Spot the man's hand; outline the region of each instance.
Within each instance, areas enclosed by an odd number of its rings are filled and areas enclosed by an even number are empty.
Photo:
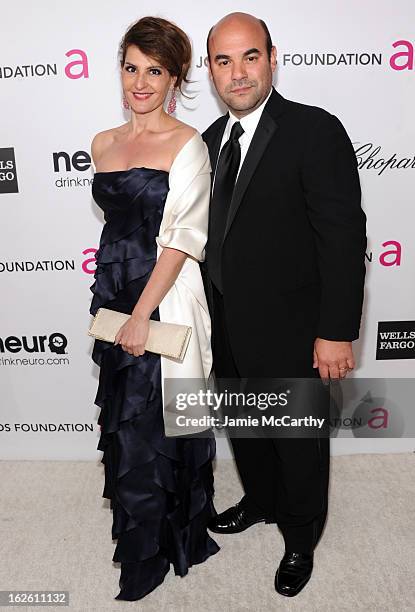
[[[314,368],[319,368],[320,375],[323,380],[334,379],[342,379],[346,377],[347,373],[355,367],[355,363],[352,348],[352,343],[348,341],[335,341],[316,338],[314,345],[314,350],[313,354],[314,358],[313,365]]]

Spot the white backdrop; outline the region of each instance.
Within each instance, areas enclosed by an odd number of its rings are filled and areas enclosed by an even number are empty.
[[[196,99],[178,105],[177,116],[202,131],[222,112],[207,77],[205,64],[205,39],[210,25],[232,10],[253,11],[252,2],[223,0],[219,6],[182,0],[158,3],[108,0],[64,3],[46,0],[38,4],[17,0],[2,6],[0,22],[0,217],[1,221],[0,266],[1,305],[0,348],[1,404],[0,413],[0,458],[88,459],[96,457],[98,407],[94,406],[98,372],[90,358],[91,342],[87,335],[95,254],[104,218],[89,194],[93,172],[88,155],[93,134],[127,120],[122,108],[117,53],[119,42],[127,27],[139,17],[153,14],[173,20],[190,35],[195,53],[191,74]],[[266,21],[278,50],[277,89],[287,98],[325,108],[340,118],[353,141],[358,159],[368,225],[367,284],[362,334],[354,346],[358,363],[354,377],[376,379],[367,382],[367,391],[374,399],[370,407],[388,412],[392,426],[397,401],[384,379],[414,377],[415,259],[413,194],[415,173],[414,120],[415,67],[413,58],[415,6],[411,0],[373,2],[320,0],[285,3],[257,0],[254,13]],[[401,433],[395,438],[387,427],[370,431],[367,438],[356,437],[350,429],[332,443],[332,453],[374,452],[414,450],[414,440]],[[378,323],[383,322],[383,344],[377,355]],[[219,456],[226,456],[229,451],[224,439],[219,441]],[[405,397],[398,400],[400,411],[407,409]]]

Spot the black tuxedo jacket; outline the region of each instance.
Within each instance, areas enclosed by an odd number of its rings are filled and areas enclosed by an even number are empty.
[[[315,338],[351,341],[358,338],[362,308],[365,275],[366,217],[361,207],[361,194],[356,157],[350,140],[340,121],[323,109],[286,100],[274,88],[259,122],[236,182],[222,247],[223,298],[228,332],[234,358],[242,376],[312,376],[313,347]],[[202,135],[209,149],[212,170],[216,165],[222,138],[228,118],[226,114],[213,123]],[[212,289],[205,262],[202,268],[209,306],[214,325]]]

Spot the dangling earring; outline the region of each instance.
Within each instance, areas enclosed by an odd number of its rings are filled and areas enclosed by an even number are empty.
[[[131,107],[130,106],[125,96],[123,96],[123,100],[122,103],[125,110],[127,110]]]
[[[172,95],[168,105],[168,109],[167,110],[168,114],[171,114],[175,112],[177,103],[175,95],[175,90],[173,87],[172,94]]]

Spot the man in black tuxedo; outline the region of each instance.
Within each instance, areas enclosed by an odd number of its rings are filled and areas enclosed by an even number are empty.
[[[244,13],[234,13],[225,17],[211,29],[208,39],[209,74],[222,101],[230,111],[213,123],[202,135],[210,151],[213,185],[209,222],[209,234],[203,272],[212,320],[212,343],[214,370],[217,378],[236,379],[290,377],[341,379],[355,366],[351,342],[359,337],[365,273],[366,218],[361,206],[361,193],[356,159],[351,142],[340,121],[325,110],[284,99],[271,85],[276,65],[276,51],[264,22]],[[235,438],[231,442],[245,494],[241,501],[213,519],[208,527],[216,533],[237,533],[261,521],[277,523],[284,537],[285,552],[276,574],[275,587],[280,594],[295,596],[310,578],[313,565],[313,552],[324,526],[327,512],[329,461],[329,438]]]

